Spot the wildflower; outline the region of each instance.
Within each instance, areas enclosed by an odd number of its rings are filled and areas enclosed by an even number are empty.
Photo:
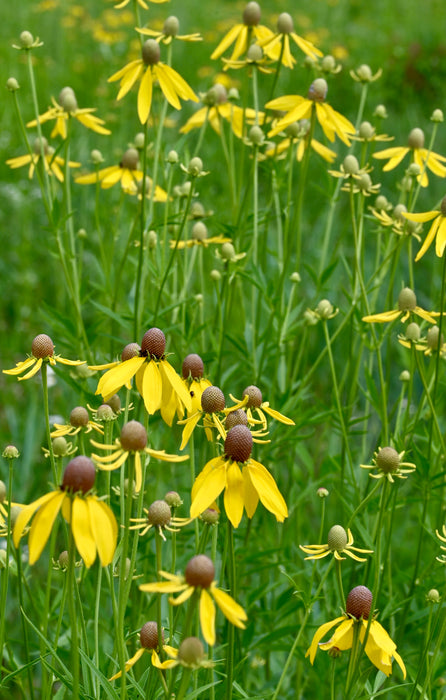
[[[136,148],[130,148],[125,151],[119,164],[107,167],[98,171],[80,176],[75,179],[76,184],[91,184],[99,182],[102,188],[107,189],[120,182],[122,189],[125,193],[135,195],[138,191],[138,186],[145,174],[139,168],[139,154]],[[155,190],[154,201],[162,202],[167,201],[167,193],[160,187],[156,185]],[[152,183],[151,179],[147,177],[147,190],[149,194],[152,187]]]
[[[70,118],[75,118],[86,127],[97,133],[108,136],[111,132],[102,125],[106,123],[92,113],[97,110],[94,108],[78,108],[76,97],[74,92],[71,87],[64,87],[59,94],[59,102],[52,98],[53,106],[49,108],[46,112],[38,117],[38,122],[41,124],[53,120],[57,121],[51,133],[52,138],[59,135],[65,140],[67,136],[67,123]],[[26,125],[33,128],[37,124],[37,120],[33,120]]]
[[[340,555],[345,554],[357,561],[366,561],[366,559],[357,556],[352,552],[367,553],[372,553],[373,550],[360,549],[352,546],[354,541],[353,536],[350,529],[345,530],[341,525],[334,525],[329,531],[327,539],[327,544],[319,545],[299,545],[301,550],[310,555],[305,559],[321,559],[333,553],[335,559],[340,561],[346,559]]]
[[[370,211],[383,228],[390,227],[392,231],[398,235],[413,235],[419,242],[421,239],[417,232],[421,229],[421,224],[406,220],[405,215],[407,209],[404,204],[399,204],[394,207],[392,212],[392,205],[387,202],[387,206],[375,207],[370,207]],[[377,203],[379,199],[377,196]]]
[[[99,468],[106,471],[111,471],[117,469],[124,464],[130,454],[134,454],[135,464],[135,491],[139,493],[142,483],[142,475],[141,452],[162,461],[177,462],[181,462],[188,458],[188,455],[180,456],[168,454],[163,450],[154,450],[147,447],[147,442],[148,438],[146,430],[142,424],[137,421],[133,420],[125,424],[121,431],[120,438],[116,438],[114,445],[107,445],[91,440],[92,445],[97,449],[109,451],[114,451],[110,454],[100,456],[96,454],[91,455],[93,459]]]
[[[379,159],[389,159],[383,168],[384,171],[389,171],[397,167],[409,152],[412,152],[413,161],[419,166],[420,172],[417,179],[422,187],[428,187],[428,178],[426,173],[426,169],[432,170],[430,171],[440,177],[446,177],[446,166],[442,164],[446,162],[446,157],[442,156],[424,148],[424,132],[419,128],[414,128],[410,133],[408,139],[408,145],[405,147],[393,147],[373,154],[373,157]]]
[[[20,45],[13,44],[12,47],[18,50],[23,50],[27,51],[31,49],[41,47],[43,44],[38,37],[34,38],[32,34],[29,31],[25,30],[20,33]]]
[[[435,238],[436,250],[436,256],[442,257],[446,244],[446,195],[442,200],[439,209],[421,213],[404,213],[403,216],[410,221],[421,223],[433,220],[431,226],[424,242],[421,248],[414,259],[418,261],[425,253]]]
[[[83,406],[78,406],[71,411],[69,423],[65,425],[55,423],[53,428],[57,429],[51,432],[51,438],[62,437],[68,435],[73,436],[79,433],[84,428],[86,433],[94,430],[102,434],[104,433],[102,426],[94,421],[91,421],[87,410]]]
[[[179,532],[181,527],[191,522],[191,518],[180,518],[172,516],[172,511],[170,506],[166,500],[156,500],[148,508],[144,508],[145,517],[141,518],[131,518],[130,520],[137,524],[130,526],[130,529],[138,529],[140,536],[144,536],[153,526],[162,539],[166,539],[163,532],[165,529],[171,532]]]
[[[32,378],[39,370],[44,362],[54,366],[58,363],[71,366],[85,364],[85,361],[65,359],[58,355],[54,355],[54,345],[50,337],[45,334],[39,334],[32,340],[31,355],[25,360],[17,363],[14,369],[7,370],[3,370],[3,373],[15,376],[23,373],[28,370],[24,376],[18,377],[19,381]]]
[[[13,169],[19,168],[29,164],[28,176],[30,180],[33,178],[35,170],[39,163],[43,163],[43,166],[48,175],[53,175],[61,182],[65,181],[62,169],[65,165],[64,159],[58,155],[55,155],[55,149],[49,146],[47,141],[43,136],[41,140],[38,136],[34,142],[32,154],[28,154],[12,158],[7,160],[6,164]],[[68,166],[72,168],[80,167],[80,163],[69,161]]]
[[[122,0],[119,4],[115,5],[115,9],[121,9],[125,7],[129,4],[131,0]],[[148,10],[149,9],[149,5],[147,4],[146,0],[137,0],[138,5],[144,9]],[[170,1],[168,0],[148,0],[148,2],[155,4],[160,4]]]
[[[353,140],[368,143],[391,141],[394,137],[389,136],[386,134],[378,134],[375,127],[373,127],[371,123],[367,121],[361,123],[359,128],[356,134],[350,137]]]
[[[252,37],[255,37],[257,43],[273,37],[273,33],[265,26],[259,24],[261,15],[261,10],[258,2],[249,2],[245,7],[243,14],[243,24],[237,24],[232,27],[216,48],[211,55],[211,59],[217,59],[235,42],[232,54],[229,59],[232,61],[238,59],[240,55],[248,50]]]
[[[105,402],[135,376],[137,388],[143,399],[147,411],[151,415],[161,408],[161,414],[166,423],[171,425],[177,406],[176,397],[178,396],[188,411],[192,408],[191,398],[181,379],[166,359],[165,352],[166,340],[163,332],[157,328],[151,328],[145,333],[141,343],[141,349],[139,354],[122,361],[107,371],[101,378],[95,394],[102,394]]]
[[[296,60],[291,53],[290,46],[290,37],[304,54],[314,59],[323,55],[321,51],[311,42],[304,39],[294,32],[294,27],[293,20],[290,14],[284,12],[279,15],[277,22],[277,32],[270,37],[258,41],[258,43],[269,57],[276,61],[280,60],[283,65],[291,69],[295,66]]]
[[[252,68],[254,67],[264,74],[270,74],[274,72],[274,70],[268,66],[271,62],[259,44],[251,44],[247,51],[245,59],[222,59],[225,65],[223,70],[246,68],[251,69],[248,74],[252,76]]]
[[[374,75],[371,69],[367,64],[362,64],[355,70],[350,70],[350,75],[355,82],[367,83],[374,82],[380,78],[382,74],[382,70],[380,67]]]
[[[161,42],[167,45],[171,43],[173,39],[191,42],[202,41],[202,37],[199,33],[195,33],[186,35],[178,35],[179,27],[179,19],[175,16],[169,16],[165,21],[161,32],[145,28],[136,28],[136,31],[143,35],[153,37],[159,43]]]
[[[377,473],[370,473],[371,477],[376,479],[385,478],[391,483],[394,483],[394,476],[403,479],[407,478],[406,474],[412,473],[416,468],[415,464],[401,461],[404,457],[405,452],[398,453],[393,447],[379,448],[378,452],[374,453],[373,465],[359,465],[363,468],[368,469],[377,469]]]
[[[316,632],[306,654],[310,659],[312,665],[319,647],[323,650],[337,649],[341,651],[351,649],[353,644],[355,626],[359,626],[359,641],[363,643],[368,628],[367,639],[365,645],[365,652],[370,661],[388,677],[392,671],[392,659],[394,658],[402,670],[404,679],[406,675],[406,670],[402,658],[396,651],[396,646],[381,624],[374,619],[369,625],[368,619],[370,615],[372,602],[372,592],[364,586],[357,586],[351,590],[347,598],[346,611],[343,615],[322,625]],[[321,643],[320,640],[337,624],[340,623],[331,639],[327,642]]]
[[[147,39],[142,48],[142,58],[132,61],[109,78],[108,82],[120,81],[120,89],[116,100],[122,99],[126,95],[140,77],[141,81],[138,93],[138,100],[137,105],[139,118],[142,124],[146,123],[150,113],[152,100],[153,84],[157,80],[166,99],[175,109],[180,110],[181,106],[180,99],[198,101],[198,98],[180,74],[168,65],[160,62],[160,47],[155,39]]]
[[[293,420],[285,416],[278,411],[271,408],[268,401],[263,401],[262,391],[256,385],[250,385],[243,390],[242,395],[242,400],[238,401],[234,396],[230,395],[231,399],[238,405],[242,404],[245,397],[248,397],[244,405],[248,418],[248,423],[253,424],[260,421],[264,430],[267,428],[267,420],[265,413],[276,420],[286,425],[296,425]],[[254,412],[257,417],[257,421],[255,417]]]
[[[314,151],[328,162],[332,163],[336,158],[338,154],[313,138],[309,143],[310,122],[306,119],[293,122],[284,128],[284,134],[288,136],[282,139],[280,143],[269,148],[265,151],[265,155],[269,157],[284,157],[284,154],[292,145],[297,144],[296,153],[296,160],[301,163],[306,149],[310,146]]]
[[[194,670],[201,668],[210,668],[214,665],[212,661],[207,659],[205,654],[203,645],[200,639],[196,637],[186,637],[181,643],[178,650],[171,648],[167,649],[167,655],[171,657],[171,660],[167,660],[163,662],[153,662],[153,665],[160,669],[169,668],[179,665]]]
[[[188,417],[183,421],[179,421],[179,424],[184,425],[180,450],[184,449],[188,442],[193,431],[198,424],[201,418],[204,418],[204,425],[206,432],[206,436],[210,442],[213,438],[212,428],[216,428],[221,437],[225,439],[226,433],[221,419],[224,415],[226,403],[224,395],[220,388],[215,386],[210,385],[201,392],[199,407],[197,400],[192,403],[197,407],[195,412],[188,411]]]
[[[198,246],[206,248],[210,245],[217,245],[232,241],[232,239],[220,235],[208,238],[207,236],[208,230],[205,224],[201,221],[197,221],[193,226],[191,232],[192,236],[190,239],[183,241],[170,240],[170,248],[184,249]]]
[[[245,252],[240,253],[236,253],[235,249],[232,243],[227,242],[221,245],[221,251],[216,250],[216,257],[220,258],[226,263],[230,262],[235,263],[246,257],[247,253]]]
[[[177,598],[169,598],[169,602],[173,605],[181,605],[186,601],[197,591],[200,600],[199,605],[201,631],[205,640],[209,645],[214,645],[216,640],[215,627],[215,621],[216,613],[214,601],[230,623],[239,628],[244,629],[247,616],[242,607],[233,600],[231,596],[217,587],[217,583],[214,579],[215,569],[212,560],[203,554],[199,554],[190,559],[187,565],[183,577],[163,571],[158,572],[166,581],[139,585],[141,591],[151,593],[181,593]]]
[[[398,309],[383,312],[373,315],[363,317],[362,321],[371,323],[380,322],[391,322],[401,317],[401,322],[405,323],[412,313],[414,313],[430,323],[436,324],[434,316],[418,306],[415,293],[411,289],[406,287],[400,293],[398,297]]]
[[[130,670],[143,655],[145,651],[151,653],[151,657],[152,665],[164,668],[169,668],[176,665],[175,661],[164,661],[162,666],[156,649],[161,646],[163,652],[176,656],[177,650],[169,646],[164,644],[164,634],[162,630],[162,636],[161,645],[159,644],[158,633],[158,626],[156,621],[148,621],[142,627],[140,633],[140,647],[133,656],[125,664],[124,669],[126,673]],[[121,670],[109,679],[109,682],[121,677],[122,673]]]
[[[185,384],[190,395],[192,404],[191,407],[191,413],[194,413],[200,410],[201,406],[201,398],[204,390],[211,386],[211,382],[207,379],[203,377],[204,371],[204,365],[200,356],[194,353],[191,353],[184,358],[182,365],[182,377]]]
[[[38,560],[49,537],[57,515],[61,510],[65,519],[70,525],[76,546],[88,569],[99,555],[102,567],[110,564],[113,558],[116,546],[118,529],[114,514],[105,503],[92,494],[96,472],[93,462],[85,456],[78,456],[71,460],[65,469],[61,486],[56,490],[46,494],[23,508],[18,516],[14,527],[13,538],[16,548],[24,531],[32,517],[37,512],[30,529],[29,540],[29,564],[33,564]]]
[[[197,477],[192,488],[192,500],[190,512],[191,517],[195,518],[210,506],[224,490],[224,503],[227,516],[234,527],[239,525],[245,508],[248,518],[252,518],[260,500],[266,509],[275,515],[277,521],[282,522],[288,515],[287,506],[272,476],[264,466],[251,458],[253,439],[248,427],[241,425],[236,425],[229,430],[225,439],[223,455],[211,459]]]
[[[267,103],[266,108],[277,110],[283,110],[287,112],[267,135],[272,136],[278,133],[291,123],[303,119],[310,119],[314,113],[328,139],[333,142],[337,135],[346,145],[350,145],[349,136],[355,134],[355,128],[349,120],[331,107],[325,100],[328,88],[327,83],[324,78],[317,78],[311,85],[306,98],[299,95],[289,95],[277,98]]]

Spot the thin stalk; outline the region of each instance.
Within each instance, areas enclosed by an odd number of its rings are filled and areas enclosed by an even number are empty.
[[[30,658],[29,640],[27,622],[25,616],[25,612],[23,592],[23,582],[24,580],[22,568],[22,555],[20,546],[20,542],[18,546],[15,550],[15,554],[17,567],[17,587],[19,604],[21,615],[22,628],[24,648],[24,655],[27,667],[27,671],[29,690],[29,696],[30,700],[34,700],[34,692],[32,672],[32,668],[30,664],[31,656]],[[74,695],[72,700],[75,700]]]
[[[80,698],[79,679],[79,649],[78,630],[77,626],[78,622],[78,618],[76,608],[76,593],[75,570],[75,543],[71,526],[69,529],[68,570],[68,585],[69,589],[68,604],[71,634],[71,661],[72,683],[72,696],[73,700],[77,700]],[[70,509],[72,509],[72,503],[70,500]]]
[[[58,483],[58,479],[53,447],[51,438],[51,434],[49,419],[49,407],[48,392],[47,369],[48,363],[44,360],[41,366],[42,389],[43,393],[43,404],[45,421],[46,439],[49,452],[53,480],[55,487]]]

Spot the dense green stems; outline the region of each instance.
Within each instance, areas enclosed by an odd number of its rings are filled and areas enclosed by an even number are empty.
[[[52,477],[56,487],[58,484],[58,476],[56,467],[51,435],[49,416],[48,384],[47,377],[47,371],[48,363],[44,360],[41,366],[42,389],[43,393],[43,403],[45,422],[46,437],[49,453],[52,472]]]
[[[17,567],[17,589],[20,611],[20,615],[22,627],[25,660],[27,665],[27,672],[29,688],[29,699],[34,700],[34,689],[33,684],[32,669],[30,665],[31,658],[30,656],[29,639],[27,621],[25,616],[25,612],[23,590],[23,582],[24,580],[22,566],[22,554],[19,541],[18,547],[15,550],[15,556]]]
[[[141,326],[142,300],[144,284],[143,282],[144,274],[144,259],[145,253],[144,236],[146,224],[146,189],[147,183],[146,179],[147,167],[147,151],[148,129],[148,122],[144,126],[144,140],[142,154],[143,159],[142,168],[143,175],[141,185],[141,193],[139,223],[139,237],[138,258],[135,287],[134,308],[134,337],[139,339]],[[155,184],[152,183],[151,193],[154,197]]]
[[[226,692],[225,696],[226,700],[232,700],[233,686],[234,662],[234,647],[235,635],[233,625],[229,623],[228,630],[228,642],[226,650]],[[227,550],[228,554],[227,558],[228,580],[232,596],[236,598],[237,591],[234,540],[233,527],[229,520],[227,522]]]
[[[431,423],[429,440],[428,445],[428,457],[429,462],[431,459],[433,440],[433,426],[435,426],[438,438],[444,455],[446,447],[443,437],[442,431],[440,426],[435,408],[433,394],[435,390],[435,377],[434,380],[434,386],[432,390],[432,395],[426,379],[422,360],[420,358],[420,353],[415,350],[415,356],[416,364],[423,386],[425,399],[426,399],[429,405],[431,413]],[[441,352],[437,352],[437,356],[439,356]]]
[[[11,539],[12,531],[11,514],[13,471],[14,458],[8,458],[9,468],[7,494],[7,522],[6,545],[6,556],[3,569],[0,574],[0,625],[0,663],[3,658],[4,641],[6,617],[6,604],[8,588],[11,550]]]
[[[429,459],[431,454],[432,440],[433,424],[435,419],[437,429],[439,429],[438,423],[435,411],[435,407],[438,383],[440,371],[440,360],[442,344],[443,316],[445,305],[446,277],[446,255],[443,253],[442,278],[440,304],[439,330],[438,335],[438,345],[436,354],[435,369],[434,382],[432,396],[432,404],[431,408],[432,412],[432,418],[430,432],[428,458]],[[441,432],[439,432],[440,440],[442,440]],[[442,443],[442,449],[444,449],[443,442]]]
[[[277,63],[277,67],[274,73],[274,78],[269,97],[268,102],[272,100],[273,98],[278,81],[282,65],[282,61],[284,53],[285,46],[285,42],[286,41],[282,40],[280,46],[280,52],[279,57]]]
[[[120,543],[121,548],[120,561],[120,570],[118,594],[118,637],[116,641],[118,648],[119,657],[122,675],[121,678],[121,700],[126,697],[125,666],[125,658],[126,654],[125,645],[125,635],[124,624],[125,612],[128,599],[128,592],[131,584],[132,572],[131,568],[127,572],[127,558],[128,554],[130,530],[129,530],[133,504],[133,495],[135,468],[134,460],[136,460],[133,454],[128,462],[127,494],[126,492],[123,505],[125,510],[121,510],[121,523],[123,528],[123,532]],[[123,489],[123,478],[121,478],[121,492]]]
[[[421,186],[422,176],[426,173],[428,160],[433,148],[438,128],[438,123],[434,121],[431,137],[425,158],[424,160],[423,167],[418,177],[418,184],[412,199],[411,202],[410,211],[412,211],[415,207],[419,194],[421,190]]]
[[[95,604],[94,611],[95,611],[93,624],[94,630],[94,662],[98,668],[100,667],[99,646],[99,622],[101,614],[100,608],[101,602],[102,569],[99,565],[97,575],[95,597]],[[95,693],[96,697],[100,697],[100,682],[98,677],[96,680],[93,676],[93,681],[95,684]]]
[[[37,93],[32,59],[31,50],[26,50],[28,72],[31,88],[32,99],[36,121],[36,127],[40,145],[40,155],[43,163],[45,157],[43,135],[39,115],[39,110]],[[50,203],[51,203],[49,175],[45,167],[43,167],[43,177],[45,184],[45,188],[47,196],[46,205],[47,211],[51,212],[51,208]]]
[[[158,647],[161,660],[163,660],[163,645],[162,641],[163,637],[162,624],[162,598],[159,594],[156,599],[157,603],[157,620],[158,642]],[[155,529],[156,564],[156,575],[157,581],[161,581],[162,561],[162,536],[155,527]]]
[[[358,620],[354,622],[353,629],[353,638],[348,667],[345,688],[345,697],[348,698],[353,682],[357,680],[359,676],[357,669],[360,659],[362,650],[365,645],[365,638],[362,646],[360,643],[360,633],[362,625],[362,620]],[[370,615],[369,622],[370,623],[372,619],[372,615]]]
[[[302,215],[304,196],[306,189],[308,169],[311,152],[311,142],[313,137],[316,120],[316,107],[314,103],[311,112],[310,128],[306,140],[306,145],[300,171],[296,206],[293,217],[293,224],[290,230],[295,231],[295,239],[296,269],[299,269],[301,261],[302,235]],[[290,259],[293,247],[294,246],[290,245],[290,255],[288,259]]]
[[[73,532],[70,526],[69,532],[68,567],[68,587],[69,591],[68,600],[68,605],[71,634],[71,660],[72,682],[72,696],[73,700],[77,700],[80,698],[79,681],[79,651],[78,628],[78,618],[76,608],[76,601],[77,597],[76,593],[75,570],[75,556],[76,552]],[[72,512],[72,502],[70,499],[70,508]]]
[[[225,136],[223,119],[220,114],[218,114],[219,120],[219,134],[223,152],[228,169],[230,194],[230,197],[233,209],[235,209],[237,202],[236,179],[234,163],[234,154],[228,148]],[[240,209],[240,216],[242,212]]]

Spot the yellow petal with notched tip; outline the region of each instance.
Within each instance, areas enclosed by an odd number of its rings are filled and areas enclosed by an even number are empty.
[[[198,98],[190,86],[179,73],[169,66],[164,64],[161,67],[158,63],[158,68],[162,68],[163,78],[167,79],[175,95],[180,97],[185,100],[191,100],[197,102]]]
[[[62,491],[56,491],[51,494],[52,498],[48,499],[39,509],[33,521],[31,528],[28,542],[29,550],[29,561],[30,565],[34,564],[40,556],[45,545],[50,535],[56,518],[61,507],[62,503],[66,496],[66,493]]]
[[[319,643],[320,641],[330,629],[340,622],[346,620],[345,616],[341,616],[324,624],[320,627],[318,629],[313,637],[311,644],[304,657],[310,656],[310,663],[313,664],[316,653],[319,647]],[[353,620],[349,622],[353,624]]]
[[[92,455],[96,465],[99,469],[107,471],[111,471],[119,468],[126,460],[130,452],[126,451],[122,452],[121,451],[117,454],[120,455],[114,460],[109,460],[109,457],[112,457],[113,455],[102,457],[97,457],[96,455]]]
[[[169,598],[169,602],[173,605],[177,606],[182,604],[188,600],[191,597],[195,590],[195,588],[186,584],[186,587],[180,595],[176,598]]]
[[[89,509],[86,500],[80,497],[74,497],[72,504],[71,515],[71,527],[76,547],[87,568],[90,568],[95,561],[97,549],[90,523],[90,518]]]
[[[205,640],[209,645],[213,646],[216,640],[215,631],[215,606],[211,597],[207,591],[204,588],[201,592],[199,610],[201,629]]]
[[[261,502],[269,511],[273,513],[278,521],[281,522],[288,516],[288,510],[284,499],[279,490],[273,477],[263,465],[251,459],[243,468],[248,470],[252,483],[258,494]]]
[[[219,608],[224,615],[233,625],[243,629],[246,627],[244,623],[247,619],[247,615],[244,609],[227,593],[217,588],[216,584],[214,582],[211,586],[211,592]]]
[[[153,86],[153,80],[152,67],[149,65],[141,81],[138,92],[137,107],[139,118],[142,124],[145,124],[149,116],[152,102]]]
[[[243,478],[237,462],[229,461],[226,473],[226,487],[224,495],[224,504],[227,517],[235,529],[240,523],[243,514],[244,504],[244,487]]]
[[[403,212],[402,215],[403,217],[412,221],[423,223],[428,221],[432,219],[441,214],[441,212],[437,210],[419,213],[415,213]]]
[[[150,360],[147,364],[142,379],[142,394],[145,406],[148,413],[151,414],[155,413],[161,406],[162,394],[162,377],[156,360]]]
[[[118,528],[115,516],[109,507],[103,502],[94,497],[88,497],[87,501],[89,516],[89,520],[93,537],[95,541],[97,550],[102,566],[106,566],[112,562],[117,542]]]
[[[214,468],[209,469],[206,475],[201,482],[199,487],[196,491],[191,505],[190,516],[193,518],[197,517],[212,504],[222,492],[226,485],[226,463],[223,456],[214,461],[218,462]]]
[[[112,396],[135,375],[138,370],[145,362],[146,358],[136,356],[118,364],[117,366],[107,371],[100,379],[95,394],[102,394],[105,401]]]

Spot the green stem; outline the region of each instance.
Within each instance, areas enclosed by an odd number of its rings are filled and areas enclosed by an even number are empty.
[[[69,590],[68,605],[71,634],[71,660],[72,682],[72,696],[73,700],[77,700],[80,698],[79,689],[79,657],[78,624],[78,620],[76,608],[76,593],[75,570],[75,556],[76,552],[74,538],[71,526],[69,529],[69,547],[68,554],[69,558],[68,565],[68,586]],[[70,500],[70,508],[72,511],[72,503]]]

